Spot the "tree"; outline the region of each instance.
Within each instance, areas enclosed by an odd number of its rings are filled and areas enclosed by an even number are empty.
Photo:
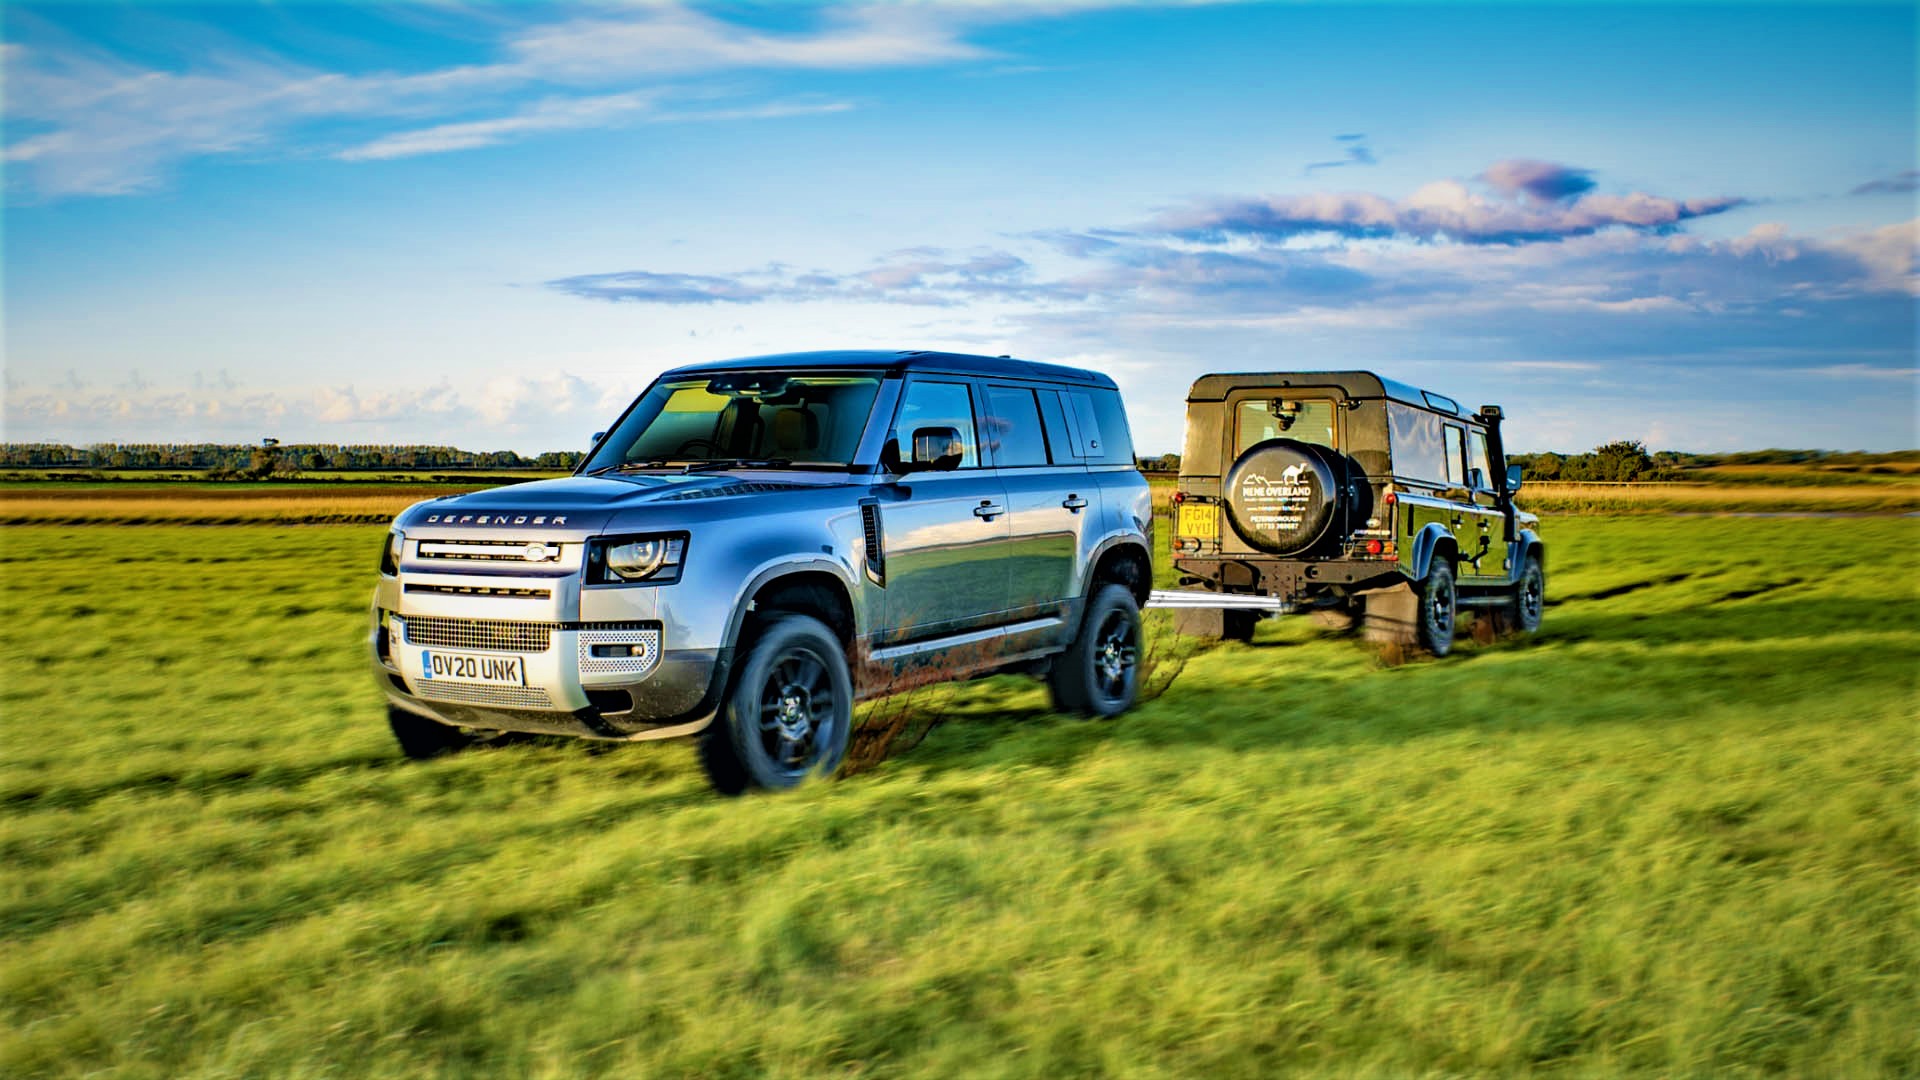
[[[1643,443],[1637,440],[1619,440],[1599,446],[1593,453],[1592,480],[1619,482],[1632,481],[1652,471],[1654,464]]]

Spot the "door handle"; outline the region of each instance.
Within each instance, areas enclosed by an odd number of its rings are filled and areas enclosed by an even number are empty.
[[[983,520],[990,521],[1004,512],[1004,507],[989,500],[983,500],[979,505],[973,509],[973,514]]]
[[[1062,506],[1076,513],[1088,505],[1088,501],[1074,494],[1071,494],[1063,501]]]

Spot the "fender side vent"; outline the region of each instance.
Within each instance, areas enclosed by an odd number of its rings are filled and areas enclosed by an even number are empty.
[[[862,502],[861,507],[867,573],[877,584],[885,585],[885,566],[878,504],[871,502]]]

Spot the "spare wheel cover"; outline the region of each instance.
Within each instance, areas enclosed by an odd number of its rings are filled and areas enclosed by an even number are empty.
[[[1334,472],[1322,447],[1283,437],[1258,443],[1242,454],[1226,474],[1225,499],[1229,520],[1238,534],[1253,547],[1274,554],[1296,554],[1311,548],[1326,533],[1333,519],[1337,494]]]

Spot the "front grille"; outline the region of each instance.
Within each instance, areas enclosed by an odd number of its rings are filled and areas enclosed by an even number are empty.
[[[450,648],[532,653],[545,652],[549,647],[555,623],[485,620],[424,616],[405,616],[394,619],[404,627],[405,640],[412,644]]]
[[[404,590],[409,593],[452,595],[471,595],[514,598],[551,599],[551,591],[547,589],[491,586],[463,586],[409,583],[404,586]]]
[[[422,680],[416,691],[418,697],[468,704],[504,706],[518,708],[553,709],[552,700],[543,688],[443,682],[439,680]]]
[[[534,562],[539,563],[560,558],[560,546],[544,540],[482,540],[465,538],[457,540],[420,540],[416,554],[424,560]],[[537,559],[527,559],[527,549],[535,546],[543,548],[543,556]]]

